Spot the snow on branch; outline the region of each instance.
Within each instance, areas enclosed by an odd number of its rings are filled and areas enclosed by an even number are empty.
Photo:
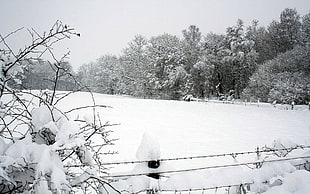
[[[114,131],[105,128],[115,125],[108,122],[102,123],[97,111],[102,108],[106,108],[110,106],[96,104],[94,96],[88,88],[82,85],[70,70],[70,66],[65,61],[70,52],[66,53],[59,59],[54,55],[53,46],[62,40],[70,39],[72,35],[81,36],[75,30],[59,21],[57,21],[50,30],[41,34],[34,29],[28,29],[32,42],[15,53],[6,41],[8,37],[15,35],[24,28],[21,28],[5,36],[0,35],[0,43],[5,48],[0,50],[0,177],[0,193],[26,192],[41,193],[65,193],[88,190],[99,192],[103,186],[114,189],[108,182],[98,176],[106,173],[107,169],[101,163],[105,154],[112,154],[116,152],[103,151],[105,146],[113,145],[116,140],[109,136]],[[52,72],[52,76],[49,80],[51,90],[38,91],[24,90],[17,89],[19,85],[23,87],[22,78],[26,70],[34,63],[43,61],[42,56],[50,54],[52,61],[42,62],[48,64]],[[91,105],[87,106],[75,107],[66,112],[59,103],[75,92],[85,90],[89,91]],[[57,90],[63,77],[70,78],[76,87],[74,91],[61,93]],[[82,114],[81,109],[92,108],[92,118],[80,116],[76,119],[71,119],[71,113]]]

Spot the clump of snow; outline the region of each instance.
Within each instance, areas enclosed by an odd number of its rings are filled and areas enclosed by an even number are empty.
[[[310,180],[310,173],[307,171],[303,170],[299,170],[292,173],[287,174],[283,180],[283,183],[277,186],[270,188],[267,192],[266,190],[265,194],[275,194],[279,193],[284,194],[292,194],[290,193],[299,194],[305,194],[309,193],[310,189],[310,184],[309,186]]]
[[[46,105],[45,105],[35,108],[32,112],[32,123],[34,127],[34,132],[37,132],[41,130],[44,126],[48,126],[51,125],[50,122],[55,122],[56,125],[61,123],[63,119],[65,119],[63,115],[58,111],[54,109],[54,110]],[[52,130],[55,131],[55,129]],[[54,126],[53,127],[54,129]]]
[[[54,151],[47,145],[43,144],[39,144],[32,142],[29,136],[22,140],[18,141],[8,147],[4,154],[5,159],[5,163],[3,170],[8,167],[14,169],[14,167],[23,171],[24,167],[33,167],[26,171],[25,174],[20,179],[21,182],[25,183],[25,181],[30,180],[34,177],[38,180],[35,186],[35,190],[41,191],[47,187],[46,183],[46,179],[50,176],[50,185],[47,186],[58,193],[62,191],[69,191],[68,185],[68,181],[66,180],[66,176],[64,172],[63,166],[58,154]],[[15,176],[21,176],[17,170]]]
[[[41,193],[52,194],[52,193],[49,189],[48,182],[45,180],[40,180],[42,181],[38,182],[35,188],[35,193]]]
[[[277,151],[273,153],[277,154],[279,157],[283,157],[287,155],[291,151],[290,148],[294,148],[299,145],[295,143],[290,140],[288,140],[278,139],[274,141],[271,148],[277,150]]]
[[[0,139],[0,155],[3,155],[7,148],[7,145],[1,137]]]
[[[94,122],[94,116],[89,114],[85,114],[87,115],[84,115],[84,120],[85,120],[87,124],[93,124]]]
[[[155,160],[160,159],[160,146],[158,141],[153,138],[150,134],[146,133],[144,133],[141,143],[136,153],[136,155],[137,159],[142,160]]]
[[[32,131],[26,135],[23,139],[6,144],[2,138],[0,138],[0,183],[11,184],[19,184],[22,186],[32,186],[27,190],[38,193],[58,193],[69,192],[71,189],[61,157],[67,150],[75,151],[75,152],[83,165],[93,165],[94,163],[91,152],[86,148],[84,137],[80,135],[80,128],[76,122],[71,120],[64,114],[52,107],[45,105],[43,105],[36,108],[32,111],[32,117],[31,121],[32,125]],[[97,173],[92,172],[92,176]],[[4,186],[2,191],[6,191]]]
[[[98,170],[98,167],[89,167],[91,168],[87,168],[80,176],[74,178],[74,179],[69,183],[73,186],[81,184],[91,177],[93,176],[95,177],[98,173],[97,174]]]
[[[34,127],[33,133],[36,133],[35,138],[35,142],[43,144],[52,144],[54,150],[66,148],[64,149],[71,149],[77,147],[77,148],[82,147],[85,143],[82,137],[78,135],[80,129],[76,122],[67,119],[65,115],[59,111],[55,109],[53,110],[49,107],[45,105],[39,107],[34,109],[32,113],[32,123]],[[89,158],[90,152],[85,150],[80,154],[84,153],[87,154],[87,163],[91,163]],[[85,149],[84,147],[80,149]]]
[[[90,165],[90,166],[94,164],[94,162],[92,156],[93,156],[91,152],[84,146],[79,146],[76,150],[76,152],[80,160],[83,164]]]
[[[66,179],[66,175],[65,175],[62,162],[59,157],[58,154],[51,150],[49,146],[45,145],[39,145],[35,144],[34,146],[38,148],[33,149],[40,149],[40,152],[39,151],[33,152],[36,154],[41,153],[39,154],[41,155],[36,155],[35,162],[37,163],[36,178],[38,180],[40,180],[40,177],[50,176],[51,178],[51,186],[52,190],[56,190],[59,194],[62,190],[70,191],[69,190],[68,186],[67,188],[68,182]]]

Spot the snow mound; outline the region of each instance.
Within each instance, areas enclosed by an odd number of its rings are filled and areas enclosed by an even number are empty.
[[[144,133],[141,143],[136,153],[136,155],[137,159],[142,160],[156,160],[160,159],[160,146],[157,140],[154,139],[150,134],[146,133]]]

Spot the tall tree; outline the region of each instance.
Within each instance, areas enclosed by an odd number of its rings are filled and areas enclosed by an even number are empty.
[[[282,40],[282,47],[279,47],[284,50],[281,52],[284,52],[291,49],[296,45],[299,43],[300,38],[301,26],[300,17],[296,10],[297,9],[292,9],[286,8],[285,10],[281,12],[280,17],[280,36]]]
[[[268,31],[263,27],[258,26],[259,22],[258,20],[253,20],[251,25],[247,28],[246,34],[246,38],[249,40],[251,40],[255,43],[253,48],[258,54],[257,63],[260,64],[261,64],[268,60],[273,59],[276,55],[277,54],[275,49],[273,47],[272,41],[268,35]]]
[[[255,70],[256,66],[257,54],[255,50],[254,51],[254,46],[255,42],[246,38],[245,34],[243,21],[239,19],[236,25],[231,27],[227,28],[226,37],[226,43],[228,48],[227,54],[223,59],[227,64],[231,66],[232,74],[232,81],[233,89],[237,98],[239,98],[242,91],[247,85],[250,76]]]
[[[184,69],[184,55],[181,42],[179,38],[175,36],[168,34],[163,34],[163,35],[152,37],[149,42],[148,49],[148,54],[150,62],[153,66],[153,69],[149,78],[158,96],[162,98],[177,99],[185,93],[186,93],[184,86],[186,82],[186,73]]]
[[[190,72],[191,68],[196,64],[201,54],[201,40],[202,38],[201,33],[198,27],[194,25],[190,25],[187,30],[183,30],[182,32],[183,36],[183,41],[185,57],[185,68],[187,72]]]
[[[204,55],[199,58],[197,62],[192,68],[190,74],[191,72],[191,79],[193,83],[193,92],[195,96],[203,98],[210,95],[212,91],[212,84],[211,80],[214,69],[214,65],[212,64],[212,60],[208,59],[208,55]]]
[[[215,95],[219,96],[225,92],[227,92],[223,89],[228,88],[228,82],[231,80],[230,75],[230,69],[222,60],[226,53],[225,40],[225,36],[223,35],[218,35],[213,33],[209,33],[204,39],[204,50],[202,54],[204,58],[208,59],[208,64],[212,65],[213,67],[212,75],[211,80],[212,85],[211,88],[211,95]]]
[[[112,55],[104,55],[97,60],[95,68],[96,69],[95,76],[94,78],[96,82],[95,91],[108,94],[116,94],[120,93],[119,89],[120,75],[120,65],[119,61],[117,57]]]
[[[57,82],[56,89],[58,90],[62,90],[69,91],[74,89],[75,87],[75,82],[72,77],[74,74],[72,67],[68,62],[62,62],[57,66],[57,64],[51,63],[47,61],[39,60],[28,60],[29,66],[28,64],[26,69],[25,69],[22,81],[22,88],[27,89],[42,89],[42,90],[46,89],[53,90],[53,86],[54,87],[52,83],[54,83],[56,78],[57,78]],[[57,72],[56,68],[59,67],[57,77],[55,73]]]
[[[96,74],[96,64],[93,62],[91,62],[91,63],[80,66],[77,75],[78,73],[78,78],[81,83],[85,86],[87,87],[92,91],[96,91],[96,80],[94,79]]]
[[[280,17],[280,22],[274,21],[270,24],[268,28],[270,39],[271,40],[274,47],[273,49],[275,50],[276,54],[283,53],[287,51],[288,50],[293,49],[294,46],[298,44],[300,40],[301,30],[301,26],[300,17],[296,10],[294,9],[290,9],[286,8],[285,10],[281,12]]]
[[[309,13],[304,16],[303,15],[302,22],[302,29],[301,38],[302,44],[307,45],[309,46],[310,44],[310,11]]]
[[[123,50],[123,53],[120,59],[122,63],[123,68],[122,75],[122,84],[124,84],[124,90],[126,90],[126,93],[132,95],[142,97],[146,97],[149,92],[148,74],[151,69],[148,60],[146,49],[148,43],[146,38],[140,35],[136,35],[134,39],[128,44],[128,47]]]

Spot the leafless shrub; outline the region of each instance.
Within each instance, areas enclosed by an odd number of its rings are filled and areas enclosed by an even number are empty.
[[[77,190],[98,192],[103,188],[112,186],[105,180],[100,178],[100,174],[106,174],[107,170],[101,163],[104,154],[113,154],[116,153],[104,150],[105,146],[113,144],[115,140],[110,137],[111,130],[106,128],[114,124],[102,123],[97,112],[97,108],[107,108],[107,106],[96,104],[93,94],[89,91],[92,102],[91,106],[80,106],[64,112],[56,104],[75,92],[87,89],[67,70],[64,64],[69,52],[64,54],[59,60],[54,54],[52,46],[65,39],[69,39],[73,36],[81,36],[74,29],[58,21],[49,30],[41,35],[35,29],[28,29],[32,42],[15,53],[6,41],[8,37],[15,35],[24,28],[17,30],[5,36],[0,35],[0,145],[0,193],[25,192],[68,192]],[[44,55],[49,55],[52,60],[48,62],[54,73],[51,82],[52,90],[38,91],[17,90],[12,83],[21,84],[24,69],[31,65],[31,61],[40,61]],[[56,91],[60,78],[64,75],[72,79],[76,86],[75,91],[60,93]],[[92,108],[92,119],[78,118],[74,120],[69,119],[68,114],[86,108]]]

